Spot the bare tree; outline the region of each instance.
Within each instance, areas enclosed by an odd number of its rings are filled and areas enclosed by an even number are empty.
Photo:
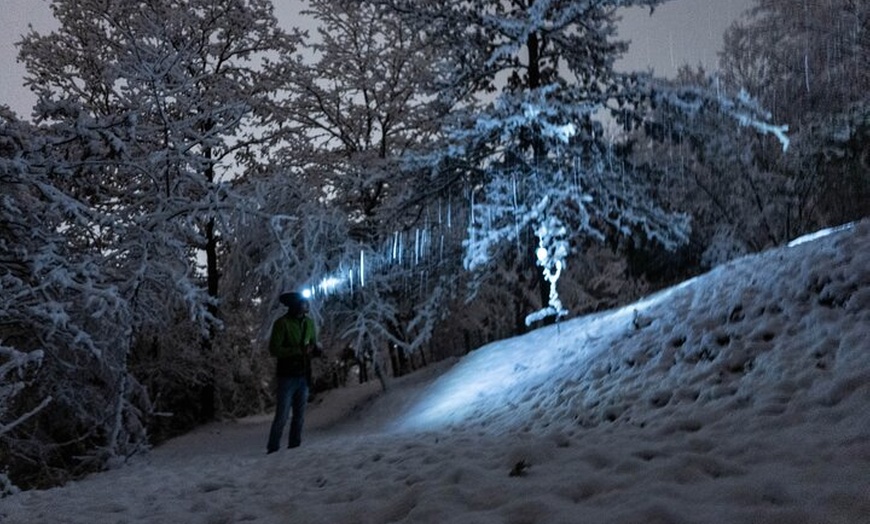
[[[129,373],[128,362],[132,326],[129,304],[116,287],[114,270],[105,253],[84,247],[83,239],[106,225],[111,219],[68,190],[68,163],[54,156],[64,149],[67,138],[19,121],[4,113],[0,122],[0,184],[4,196],[0,205],[0,349],[0,453],[5,468],[0,479],[8,491],[13,482],[23,487],[46,486],[76,474],[125,458],[147,446],[145,419],[151,408],[137,380]],[[97,149],[103,142],[108,124],[79,119],[77,133],[82,143]]]
[[[218,313],[220,272],[218,254],[222,228],[244,204],[233,195],[232,184],[257,157],[254,149],[269,139],[272,98],[280,86],[269,57],[289,52],[294,40],[278,28],[269,2],[262,0],[189,0],[122,2],[56,0],[51,6],[61,28],[46,36],[31,33],[21,42],[21,54],[28,71],[28,80],[40,98],[38,110],[40,121],[72,124],[72,117],[111,118],[128,124],[125,135],[118,134],[104,151],[85,151],[76,159],[74,184],[90,204],[114,215],[114,223],[93,240],[114,254],[122,292],[133,306],[135,334],[154,346],[171,345],[172,325],[201,331],[197,358],[188,362],[193,368],[186,377],[202,387],[203,398],[195,400],[204,418],[213,417],[212,348],[220,321]],[[81,109],[74,114],[59,109],[72,103]]]
[[[306,42],[301,59],[287,63],[285,75],[292,83],[282,117],[300,138],[288,151],[285,161],[309,183],[323,188],[318,198],[344,214],[346,237],[340,244],[343,253],[338,259],[332,258],[332,271],[311,278],[338,278],[351,296],[331,298],[330,326],[349,340],[357,351],[382,350],[393,344],[405,352],[418,353],[432,330],[425,327],[435,308],[426,305],[437,302],[454,280],[441,278],[447,265],[457,266],[455,243],[446,249],[454,258],[445,257],[440,245],[447,226],[436,218],[439,206],[446,210],[451,196],[446,188],[432,185],[428,170],[410,165],[408,155],[436,137],[439,121],[447,109],[434,91],[436,51],[427,36],[386,8],[365,1],[312,1],[306,13],[318,23],[317,36]],[[428,242],[425,256],[420,256],[421,245],[438,229],[439,250]],[[426,273],[422,286],[416,276]],[[361,256],[367,267],[360,267]]]
[[[793,146],[788,157],[758,146],[751,152],[755,164],[786,177],[793,189],[793,203],[787,211],[793,234],[833,223],[855,220],[864,216],[870,204],[870,180],[867,175],[868,155],[865,145],[870,139],[870,112],[866,87],[870,80],[870,9],[865,2],[849,0],[787,2],[782,0],[760,0],[725,34],[725,47],[721,55],[721,67],[726,85],[733,89],[745,88],[773,113],[775,120],[789,124]]]

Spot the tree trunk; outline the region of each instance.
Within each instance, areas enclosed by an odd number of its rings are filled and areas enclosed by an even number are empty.
[[[216,414],[215,402],[216,398],[214,344],[217,328],[214,321],[210,321],[207,335],[202,346],[204,364],[207,368],[205,375],[205,383],[202,388],[200,399],[200,420],[205,421],[210,421],[214,419]],[[218,252],[217,254],[218,239],[215,229],[215,220],[211,218],[205,223],[204,232],[206,241],[204,248],[206,259],[206,283],[208,296],[211,300],[206,307],[209,314],[216,319],[219,314],[217,303],[219,289]],[[213,164],[209,163],[205,171],[205,176],[210,185],[214,183],[215,175]],[[205,157],[210,159],[212,155],[211,148],[205,150]],[[210,122],[207,127],[213,127]]]

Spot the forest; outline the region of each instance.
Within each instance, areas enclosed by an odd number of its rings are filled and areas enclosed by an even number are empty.
[[[52,486],[117,463],[205,422],[265,412],[271,408],[273,363],[265,349],[270,323],[283,312],[276,297],[288,290],[307,290],[326,354],[315,369],[315,392],[381,376],[386,379],[563,318],[612,308],[746,254],[777,246],[810,231],[863,218],[870,207],[870,7],[857,0],[804,1],[760,0],[726,32],[717,72],[687,67],[673,80],[613,67],[628,45],[615,37],[620,7],[655,7],[667,0],[309,0],[305,14],[318,22],[316,31],[280,27],[269,0],[52,0],[56,32],[25,32],[17,47],[37,102],[28,120],[0,104],[0,493]]]

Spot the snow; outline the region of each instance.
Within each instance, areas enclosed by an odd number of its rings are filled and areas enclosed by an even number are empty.
[[[870,237],[870,219],[852,227],[787,247],[740,259],[627,307],[574,319],[483,347],[456,361],[437,364],[392,382],[384,394],[376,382],[329,392],[311,404],[302,448],[265,455],[270,414],[210,425],[169,442],[119,468],[50,490],[23,492],[0,500],[0,522],[116,523],[145,522],[236,523],[564,523],[866,523],[870,514]]]
[[[851,223],[836,227],[824,229],[819,231],[802,236],[789,242],[787,246],[792,247],[808,242],[813,241],[833,233],[849,229],[855,225]]]

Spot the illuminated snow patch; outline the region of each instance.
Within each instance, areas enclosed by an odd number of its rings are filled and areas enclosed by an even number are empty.
[[[532,389],[557,379],[560,374],[575,373],[578,367],[587,366],[610,347],[605,341],[626,331],[628,325],[636,321],[637,315],[648,312],[649,308],[671,297],[678,291],[694,283],[698,279],[690,279],[676,286],[654,294],[637,302],[615,310],[588,315],[536,330],[528,334],[485,346],[467,355],[449,371],[433,383],[425,392],[425,396],[413,405],[398,420],[394,428],[401,431],[428,431],[485,420],[491,417],[503,417]],[[528,415],[526,411],[517,410],[517,417]],[[492,424],[488,429],[497,430]]]
[[[396,428],[400,430],[421,431],[432,430],[472,419],[485,412],[502,408],[518,401],[521,392],[552,374],[563,362],[566,351],[557,347],[552,347],[552,342],[559,340],[552,332],[557,327],[551,326],[520,337],[483,347],[466,356],[457,366],[439,379],[430,387],[425,398],[408,411],[406,416],[398,421]]]
[[[805,235],[793,240],[787,244],[788,247],[792,247],[816,240],[837,232],[851,229],[854,225],[854,223],[848,223],[843,225],[831,228],[824,229],[810,234]]]

